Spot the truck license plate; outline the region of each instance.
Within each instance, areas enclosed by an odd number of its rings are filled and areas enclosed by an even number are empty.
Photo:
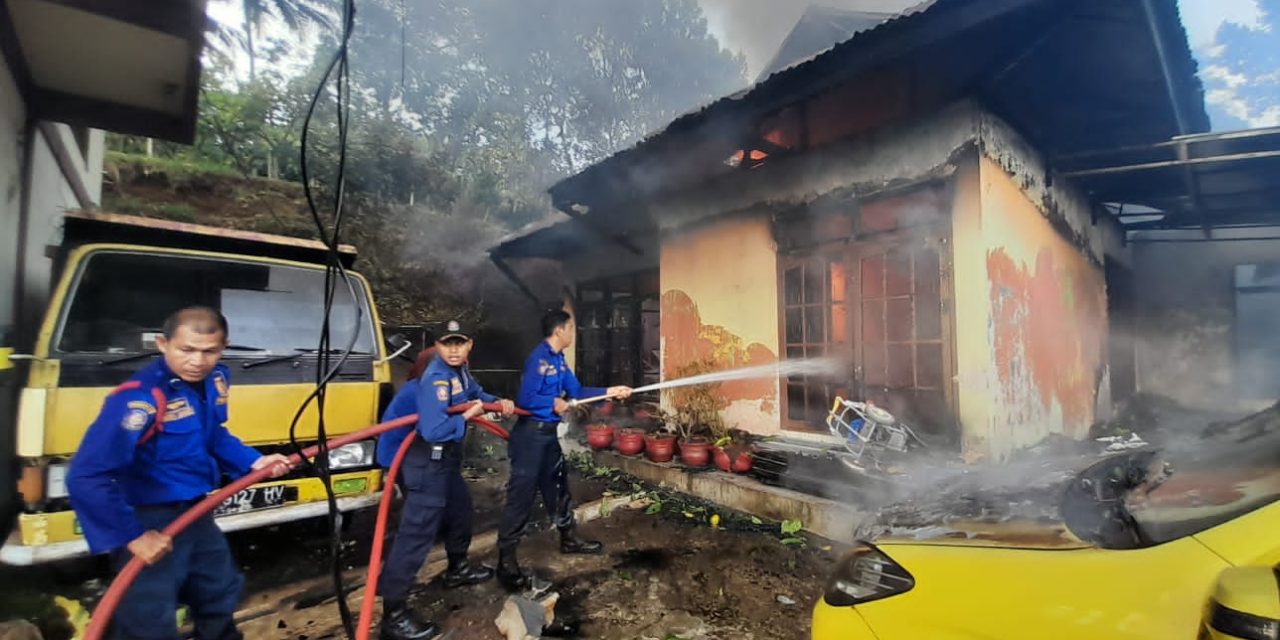
[[[264,487],[249,487],[241,490],[227,499],[216,508],[214,512],[215,517],[242,513],[281,506],[290,501],[297,500],[298,490],[296,486],[275,485]]]

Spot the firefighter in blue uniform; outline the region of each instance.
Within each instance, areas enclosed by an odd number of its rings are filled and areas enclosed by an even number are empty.
[[[532,415],[520,418],[511,430],[508,447],[511,466],[505,509],[499,529],[499,553],[498,578],[505,588],[515,591],[527,588],[532,584],[531,576],[520,568],[516,554],[517,546],[527,527],[535,493],[541,492],[546,509],[560,533],[561,553],[600,553],[602,543],[579,539],[574,532],[575,524],[564,460],[557,434],[560,417],[570,406],[565,397],[577,399],[608,394],[620,398],[629,397],[631,389],[625,386],[614,386],[607,389],[582,386],[566,363],[563,353],[573,342],[576,329],[573,318],[564,310],[551,310],[542,319],[543,341],[532,352],[525,363],[517,404]]]
[[[409,371],[405,382],[396,393],[383,414],[382,423],[413,414],[417,412],[417,383],[429,363],[435,358],[436,350],[434,346],[430,346],[419,353]],[[388,469],[405,438],[414,430],[415,426],[406,426],[383,433],[377,440],[375,455],[375,462],[384,469]],[[398,485],[404,479],[398,475]]]
[[[385,640],[422,639],[435,637],[439,631],[433,623],[419,619],[407,606],[407,599],[415,578],[439,534],[443,531],[449,566],[442,578],[446,588],[485,582],[494,576],[491,568],[469,564],[466,556],[471,540],[471,520],[472,502],[468,487],[461,474],[462,446],[467,420],[484,412],[482,402],[499,402],[505,416],[514,412],[514,404],[486,393],[472,376],[466,364],[473,342],[459,321],[450,321],[435,344],[436,353],[419,380],[405,384],[416,397],[416,405],[410,411],[407,403],[393,401],[383,419],[392,419],[416,411],[419,415],[417,434],[402,464],[403,487],[406,494],[395,539],[379,580],[384,612],[380,635]],[[449,407],[469,401],[473,403],[463,414],[449,415],[446,411]]]
[[[98,416],[89,427],[71,463],[67,479],[71,503],[92,553],[109,553],[116,572],[134,555],[147,564],[122,600],[113,617],[111,638],[178,638],[176,615],[179,603],[189,605],[197,638],[218,639],[242,638],[232,619],[244,584],[223,534],[208,514],[172,539],[159,530],[222,484],[223,474],[236,478],[263,467],[271,467],[273,478],[289,472],[288,458],[280,454],[262,455],[227,431],[228,371],[217,363],[227,343],[228,331],[224,316],[206,307],[189,307],[168,317],[156,342],[162,357],[140,370],[106,399]]]

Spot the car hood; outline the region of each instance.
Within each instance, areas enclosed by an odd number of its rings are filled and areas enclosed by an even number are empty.
[[[1093,546],[1073,535],[1060,520],[1021,520],[993,522],[969,520],[948,522],[944,524],[910,528],[893,528],[873,540],[875,544],[884,546],[903,545],[931,545],[1018,548],[1056,550],[1087,548]]]

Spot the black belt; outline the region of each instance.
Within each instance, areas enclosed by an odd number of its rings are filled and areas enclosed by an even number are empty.
[[[527,418],[521,418],[516,426],[527,425],[537,433],[548,434],[556,434],[558,430],[559,422],[545,422],[534,420]]]
[[[152,510],[158,511],[163,510],[175,510],[179,509],[184,511],[189,509],[203,500],[205,496],[182,501],[149,504],[141,505],[135,505],[133,509],[145,511]]]
[[[432,452],[438,447],[441,451],[441,455],[443,459],[449,459],[460,458],[462,454],[462,441],[451,441],[435,443],[419,439],[415,441],[413,448],[421,448],[421,454],[430,457]]]

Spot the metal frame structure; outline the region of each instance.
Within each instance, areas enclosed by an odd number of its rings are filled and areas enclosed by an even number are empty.
[[[1080,153],[1057,158],[1056,165],[1062,176],[1077,183],[1097,201],[1108,203],[1109,212],[1119,218],[1126,231],[1201,229],[1204,239],[1214,239],[1212,229],[1280,227],[1280,126],[1229,132],[1179,136],[1160,143]]]

